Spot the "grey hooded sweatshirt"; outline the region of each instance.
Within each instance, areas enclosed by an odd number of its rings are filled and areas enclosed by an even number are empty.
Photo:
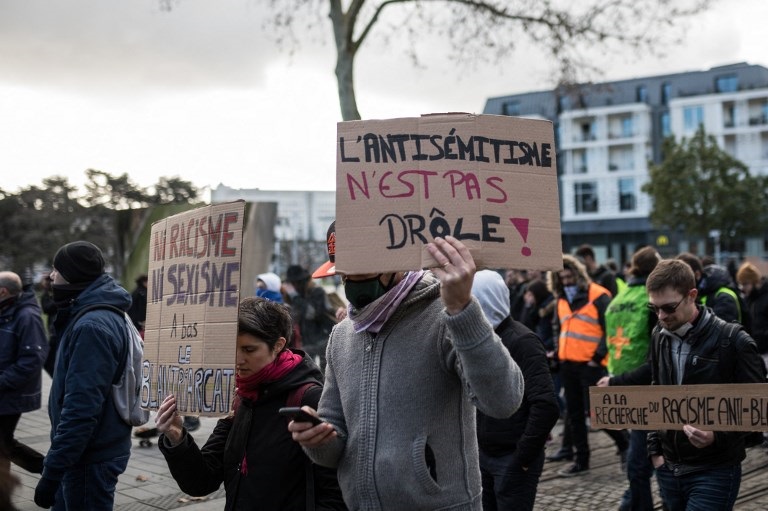
[[[475,298],[460,314],[450,316],[443,310],[438,279],[428,271],[376,336],[366,332],[355,333],[351,321],[347,318],[335,327],[328,342],[326,380],[319,406],[319,415],[337,429],[338,437],[320,448],[305,449],[312,460],[321,465],[337,468],[339,481],[345,501],[350,510],[481,510],[481,483],[475,422],[475,407],[491,417],[502,418],[510,417],[520,405],[523,394],[523,378],[520,370],[494,332]]]

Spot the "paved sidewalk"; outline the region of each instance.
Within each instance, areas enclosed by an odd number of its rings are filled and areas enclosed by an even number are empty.
[[[127,471],[119,477],[114,508],[117,511],[169,510],[182,508],[189,511],[218,511],[224,508],[224,488],[202,499],[194,499],[180,491],[178,486],[171,476],[164,458],[160,452],[154,438],[152,447],[139,447],[139,439],[135,439]],[[50,424],[47,413],[47,396],[51,381],[45,372],[43,378],[43,408],[34,412],[23,414],[16,431],[16,439],[43,453],[47,452],[50,445]],[[21,480],[22,484],[15,492],[13,502],[20,511],[41,510],[33,502],[34,492],[39,477],[12,464],[12,470]],[[201,418],[201,428],[191,434],[201,446],[211,433],[217,419]]]
[[[540,481],[535,510],[540,511],[560,510],[611,511],[618,509],[620,498],[627,486],[626,477],[620,470],[615,448],[607,435],[601,432],[591,432],[588,439],[592,448],[591,471],[583,476],[570,478],[558,477],[556,471],[566,466],[562,463],[547,463]],[[180,491],[155,443],[149,448],[139,447],[139,440],[135,439],[127,471],[119,478],[114,510],[119,511],[144,511],[182,509],[186,511],[221,511],[225,503],[223,487],[201,500],[195,500]],[[743,464],[743,477],[738,500],[735,507],[736,511],[755,511],[768,509],[768,450],[762,447],[755,447],[748,450],[747,458]],[[40,410],[23,415],[16,432],[16,438],[43,453],[48,451],[50,430],[46,404]],[[40,510],[33,502],[34,489],[39,478],[12,464],[12,470],[22,481],[22,486],[16,490],[13,501],[20,511]],[[201,418],[201,428],[192,434],[199,444],[204,443],[215,426],[216,419]],[[562,423],[558,423],[553,432],[554,441],[546,447],[550,454],[558,449]],[[45,404],[51,379],[44,373],[43,382]],[[656,510],[662,509],[654,480]]]

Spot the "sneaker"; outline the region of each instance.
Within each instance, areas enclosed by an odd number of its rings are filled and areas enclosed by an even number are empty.
[[[571,465],[567,468],[561,470],[557,472],[559,476],[566,477],[570,477],[579,476],[585,474],[589,471],[589,467],[583,464],[576,462]]]
[[[548,462],[554,462],[569,461],[573,460],[573,453],[569,451],[561,449],[553,455],[549,456],[546,456],[545,460]]]

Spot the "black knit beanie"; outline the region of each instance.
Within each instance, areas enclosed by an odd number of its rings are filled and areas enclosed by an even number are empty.
[[[77,241],[66,244],[57,251],[53,261],[53,266],[58,273],[70,284],[88,283],[92,282],[104,273],[105,262],[101,250],[92,243],[84,241]]]

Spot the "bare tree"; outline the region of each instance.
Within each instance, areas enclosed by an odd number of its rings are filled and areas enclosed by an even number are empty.
[[[646,52],[662,55],[662,49],[680,40],[682,32],[678,22],[708,9],[713,0],[541,0],[348,0],[270,0],[274,15],[269,22],[278,29],[280,43],[298,43],[297,33],[303,34],[317,24],[326,8],[333,32],[337,55],[335,70],[342,116],[344,120],[360,119],[355,96],[354,63],[359,50],[377,28],[382,35],[389,30],[398,30],[410,38],[409,53],[418,62],[418,38],[427,31],[445,36],[451,44],[448,48],[458,60],[483,58],[496,60],[507,55],[525,40],[546,51],[562,83],[570,83],[600,69],[600,65],[584,57],[589,50]],[[397,24],[382,23],[383,15],[396,10],[400,11]],[[171,5],[169,0],[162,0],[167,8]]]

